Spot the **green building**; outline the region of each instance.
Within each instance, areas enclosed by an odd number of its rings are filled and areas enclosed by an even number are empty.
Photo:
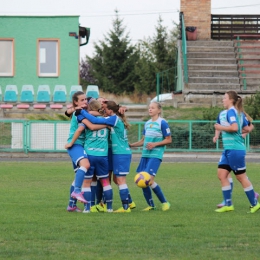
[[[23,85],[32,85],[34,89],[34,93],[36,93],[39,85],[49,85],[52,96],[55,85],[66,85],[67,97],[69,99],[70,88],[74,85],[79,85],[79,70],[80,54],[79,50],[80,46],[87,44],[89,36],[89,29],[79,26],[79,16],[0,16],[0,84],[3,97],[7,85],[16,85],[18,89],[18,102],[20,97],[21,91]],[[36,100],[36,94],[33,99]]]

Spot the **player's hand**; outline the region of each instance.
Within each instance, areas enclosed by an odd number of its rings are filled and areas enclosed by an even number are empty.
[[[67,143],[65,146],[65,149],[69,149],[72,145],[71,143]]]
[[[124,106],[120,106],[118,111],[119,111],[120,114],[124,114],[127,110],[128,111],[127,107]]]
[[[156,146],[155,143],[147,143],[146,148],[149,150],[151,150]]]
[[[218,137],[216,136],[213,137],[213,142],[216,143],[218,139]]]

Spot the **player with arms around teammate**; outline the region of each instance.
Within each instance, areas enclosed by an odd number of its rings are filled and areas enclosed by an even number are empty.
[[[100,182],[102,184],[104,197],[106,202],[106,212],[113,212],[112,205],[113,196],[112,187],[110,184],[108,169],[108,141],[109,131],[105,124],[102,129],[94,130],[94,131],[86,127],[85,133],[86,131],[86,137],[84,146],[86,153],[87,151],[88,156],[91,166],[88,172],[89,177],[93,177],[95,173],[97,178]],[[99,111],[101,105],[99,101],[95,100],[89,103],[89,111]],[[87,213],[91,211],[90,208],[90,203],[85,206],[85,208],[83,212]],[[86,118],[82,122],[90,123]]]
[[[87,113],[83,110],[77,111],[79,121],[83,120],[83,118],[87,118],[91,122],[95,124],[106,124],[111,127],[110,132],[110,136],[112,143],[112,152],[113,172],[116,177],[116,181],[119,188],[119,192],[120,198],[122,202],[122,207],[113,212],[121,213],[128,212],[132,212],[129,205],[133,202],[128,200],[130,199],[128,186],[126,182],[126,177],[129,173],[130,169],[131,157],[131,150],[128,145],[127,130],[129,126],[126,120],[124,115],[120,114],[119,111],[120,106],[113,101],[105,101],[103,107],[108,118],[96,118],[91,115]]]
[[[244,140],[242,134],[247,133],[253,130],[253,126],[249,122],[243,112],[242,98],[234,91],[229,91],[225,93],[223,100],[223,105],[225,109],[219,115],[215,126],[216,133],[221,130],[224,149],[218,165],[218,177],[221,183],[223,196],[225,201],[225,206],[215,210],[215,211],[220,213],[225,212],[233,211],[234,207],[231,200],[232,191],[228,176],[229,172],[233,171],[237,179],[241,184],[251,205],[249,213],[255,213],[260,207],[260,205],[256,199],[253,187],[247,176],[246,171],[245,157],[246,153],[245,149]]]
[[[156,208],[153,201],[151,188],[162,204],[162,210],[165,211],[170,209],[170,203],[166,199],[159,185],[154,180],[162,160],[165,148],[165,145],[170,144],[172,141],[170,129],[168,124],[165,119],[160,117],[161,113],[161,104],[157,102],[151,102],[149,106],[149,114],[152,118],[146,122],[144,127],[142,139],[137,142],[130,144],[130,147],[136,147],[143,146],[142,156],[138,167],[136,171],[141,172],[143,171],[149,173],[151,176],[150,186],[143,188],[143,194],[149,206],[143,210],[146,211],[155,210]]]
[[[71,212],[75,211],[79,212],[80,211],[76,205],[76,200],[77,200],[83,203],[87,203],[82,194],[81,191],[82,184],[84,179],[84,175],[85,175],[90,166],[88,158],[86,153],[84,149],[85,132],[79,131],[80,126],[78,123],[77,118],[73,112],[71,119],[69,136],[67,140],[69,144],[73,138],[74,134],[77,132],[79,133],[78,137],[74,142],[72,146],[68,147],[65,146],[69,155],[71,158],[73,166],[75,173],[75,179],[72,184],[70,190],[70,199],[67,211]],[[83,92],[79,91],[75,93],[72,98],[73,107],[87,107],[87,101],[86,96]]]

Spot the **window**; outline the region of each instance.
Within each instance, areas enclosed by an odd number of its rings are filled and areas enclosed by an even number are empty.
[[[14,76],[14,39],[0,39],[0,76]]]
[[[55,77],[59,76],[59,39],[38,39],[37,43],[38,57],[38,76],[41,77]]]

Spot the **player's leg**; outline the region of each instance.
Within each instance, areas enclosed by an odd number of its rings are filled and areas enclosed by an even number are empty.
[[[108,157],[106,156],[101,156],[97,158],[98,162],[96,165],[96,170],[97,178],[99,179],[102,186],[102,189],[104,197],[105,204],[103,206],[103,211],[110,212],[114,211],[113,210],[112,206],[113,200],[113,192],[112,187],[109,180],[108,165]]]
[[[220,213],[224,212],[233,211],[234,209],[234,207],[232,203],[232,190],[230,182],[228,178],[228,176],[232,169],[231,170],[230,164],[231,166],[229,151],[223,151],[222,155],[219,161],[218,166],[217,174],[221,184],[223,197],[225,202],[225,206],[215,210],[215,211]]]
[[[234,168],[233,170],[235,174],[236,178],[241,184],[248,199],[250,203],[251,207],[249,214],[250,213],[254,213],[258,210],[260,209],[260,205],[257,200],[253,187],[252,183],[251,183],[246,174],[245,155],[245,151],[232,151],[231,155],[232,159],[231,160],[233,166],[234,164]]]
[[[92,193],[91,198],[91,206],[95,206],[96,202],[96,196],[97,184],[97,180],[96,175],[94,175],[91,183],[91,195]]]
[[[130,193],[126,181],[126,177],[129,173],[130,167],[131,158],[131,154],[127,154],[123,155],[113,155],[113,172],[117,179],[117,183],[118,185],[120,198],[123,206],[114,212],[131,212],[131,210],[129,206],[129,199],[128,194]]]
[[[88,158],[91,165],[88,170],[85,174],[82,188],[83,196],[86,201],[84,204],[84,208],[83,213],[89,213],[91,210],[91,199],[92,195],[91,188],[92,179],[94,174],[95,169],[95,165],[93,161],[92,156],[89,156]]]
[[[74,191],[75,181],[75,176],[74,179],[70,187],[69,199],[69,203],[67,209],[68,212],[81,212],[81,211],[77,206],[77,199],[71,197],[71,193]],[[74,172],[76,172],[77,168],[77,166],[72,162]]]
[[[146,211],[157,209],[156,208],[152,197],[152,194],[150,186],[149,187],[143,188],[142,189],[143,194],[146,201],[148,205],[148,207],[143,210]],[[148,158],[144,158],[142,157],[137,168],[136,172],[138,173],[144,171],[149,173],[150,174],[147,169],[148,160],[149,160]]]
[[[68,152],[72,159],[76,166],[77,164],[79,167],[76,172],[75,177],[75,186],[74,190],[71,195],[71,196],[75,198],[79,201],[85,203],[87,203],[86,202],[82,194],[81,193],[81,188],[83,183],[84,177],[86,173],[90,166],[89,161],[86,154],[84,149],[83,146],[79,145],[75,144],[77,145],[73,145],[69,150],[68,148]]]

